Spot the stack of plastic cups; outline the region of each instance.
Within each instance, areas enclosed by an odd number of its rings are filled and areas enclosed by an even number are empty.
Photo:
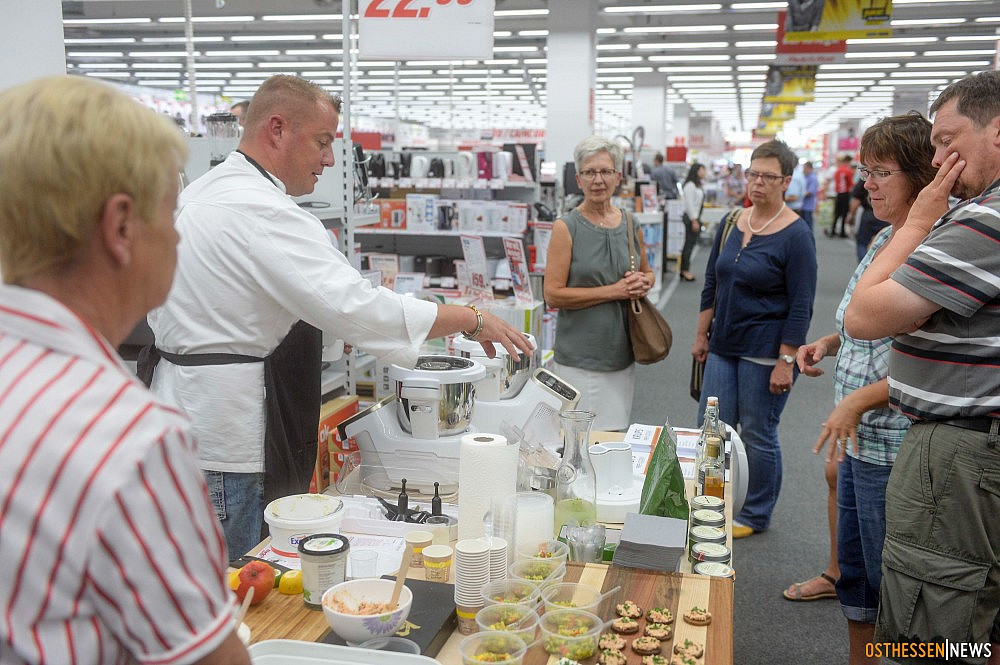
[[[507,578],[508,560],[508,544],[505,539],[497,537],[492,537],[487,536],[485,539],[488,543],[490,551],[490,581],[503,580]]]
[[[470,634],[479,630],[474,617],[484,604],[481,592],[484,585],[490,583],[491,561],[491,550],[486,538],[462,539],[456,543],[454,549],[455,599],[459,631],[463,634]]]

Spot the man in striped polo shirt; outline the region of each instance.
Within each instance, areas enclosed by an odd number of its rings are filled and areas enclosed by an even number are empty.
[[[886,499],[887,532],[883,553],[883,575],[876,641],[901,642],[950,642],[971,645],[953,662],[1000,663],[1000,317],[1000,71],[989,71],[961,79],[944,90],[930,108],[935,117],[931,136],[939,175],[919,194],[907,220],[858,283],[844,320],[849,335],[869,339],[894,335],[889,374],[891,404],[913,420],[890,477]],[[948,194],[963,200],[947,211]]]
[[[199,471],[189,419],[148,392],[116,355],[116,348],[148,310],[163,302],[172,283],[178,238],[173,222],[179,178],[188,150],[173,124],[107,85],[83,76],[45,78],[0,92],[0,304],[0,555],[6,570],[0,577],[0,664],[71,663],[249,663],[248,653],[233,631],[234,598],[225,581],[225,544]]]

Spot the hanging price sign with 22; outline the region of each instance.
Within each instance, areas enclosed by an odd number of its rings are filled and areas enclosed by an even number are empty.
[[[431,59],[446,58],[482,60],[492,58],[495,0],[359,0],[359,56],[364,59]]]

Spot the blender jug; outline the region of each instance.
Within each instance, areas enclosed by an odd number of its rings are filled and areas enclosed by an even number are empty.
[[[210,167],[214,167],[224,161],[232,151],[236,149],[240,137],[238,117],[229,112],[220,112],[209,115],[206,120],[207,132],[210,143]]]

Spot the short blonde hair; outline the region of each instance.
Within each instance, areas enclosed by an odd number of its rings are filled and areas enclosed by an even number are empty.
[[[5,283],[15,283],[27,276],[58,269],[68,264],[91,236],[107,200],[117,192],[131,195],[140,219],[151,220],[186,159],[187,145],[174,123],[147,108],[107,84],[77,76],[60,76],[43,78],[0,92],[0,265]]]
[[[244,122],[246,132],[251,133],[258,131],[267,118],[277,113],[288,115],[292,123],[301,117],[313,114],[317,104],[328,103],[340,114],[342,101],[339,96],[331,94],[319,85],[302,78],[290,75],[275,75],[264,81],[251,99]]]
[[[624,160],[624,150],[622,146],[599,135],[593,135],[581,141],[574,149],[574,160],[577,171],[582,170],[583,163],[589,159],[602,152],[607,152],[612,158],[616,170],[621,172]]]

